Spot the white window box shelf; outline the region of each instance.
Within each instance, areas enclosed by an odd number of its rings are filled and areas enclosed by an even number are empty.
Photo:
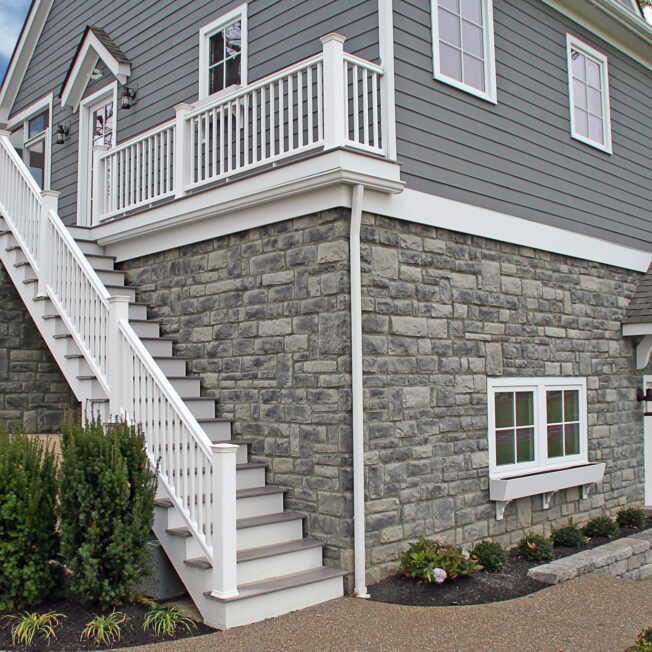
[[[592,485],[602,480],[606,464],[602,463],[580,465],[560,470],[544,471],[536,473],[507,478],[490,478],[489,484],[490,500],[496,501],[496,520],[502,520],[505,508],[510,501],[520,498],[535,495],[541,495],[543,509],[548,509],[553,495],[560,490],[578,486],[582,486],[582,499],[586,498]]]

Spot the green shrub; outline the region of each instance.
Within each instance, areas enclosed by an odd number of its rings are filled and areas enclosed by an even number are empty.
[[[517,552],[519,557],[529,561],[540,561],[551,560],[554,558],[553,547],[553,542],[549,539],[544,538],[543,536],[528,532],[520,540],[517,545]]]
[[[499,572],[505,570],[507,561],[509,557],[509,553],[500,543],[486,540],[478,543],[468,550],[472,557],[475,556],[482,567],[489,572]]]
[[[144,435],[140,430],[121,422],[104,427],[98,422],[87,422],[85,426],[70,423],[65,427],[62,439],[62,461],[60,469],[60,501],[59,512],[61,536],[61,553],[64,561],[72,572],[71,593],[85,603],[99,603],[102,608],[119,605],[131,599],[130,587],[135,586],[142,577],[145,567],[145,547],[153,520],[153,504],[156,482],[146,457]]]
[[[628,648],[627,652],[652,652],[652,626],[645,629],[640,633],[634,646]]]
[[[578,548],[586,544],[589,541],[570,517],[568,526],[558,529],[553,529],[551,536],[554,546],[563,546],[573,548]]]
[[[617,524],[610,518],[606,516],[601,516],[590,520],[582,529],[583,534],[588,537],[611,537],[616,535],[619,529]]]
[[[37,439],[21,434],[0,433],[0,609],[14,610],[45,601],[60,582],[61,568],[52,561],[58,551],[58,540],[55,529],[56,471],[54,453]]]
[[[637,529],[642,528],[645,524],[645,514],[640,508],[634,507],[630,507],[628,508],[623,508],[617,512],[616,521],[619,526],[625,528],[633,528]]]
[[[401,563],[405,573],[409,577],[419,578],[429,582],[441,583],[448,578],[452,579],[456,577],[466,575],[481,570],[480,564],[468,553],[463,551],[461,547],[447,544],[444,538],[428,539],[422,536],[417,543],[412,544],[402,556]]]

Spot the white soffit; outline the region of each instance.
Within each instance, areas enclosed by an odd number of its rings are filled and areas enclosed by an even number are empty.
[[[4,81],[0,90],[0,123],[7,122],[18,92],[39,39],[54,0],[34,0],[24,25],[9,65]]]

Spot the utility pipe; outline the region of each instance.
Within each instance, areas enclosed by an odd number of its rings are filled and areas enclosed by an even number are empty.
[[[354,513],[354,554],[355,596],[362,598],[369,598],[366,585],[365,540],[365,497],[364,472],[363,392],[362,347],[361,271],[360,262],[360,233],[364,186],[357,183],[352,190],[350,234],[351,319],[351,355],[352,377],[352,427],[353,449],[353,491]]]

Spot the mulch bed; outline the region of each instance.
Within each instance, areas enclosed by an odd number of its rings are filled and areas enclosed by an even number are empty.
[[[69,600],[59,600],[45,603],[28,610],[37,613],[54,612],[63,614],[67,617],[60,620],[61,626],[55,630],[57,638],[52,640],[49,645],[36,635],[31,646],[13,646],[11,638],[11,628],[15,621],[6,618],[6,612],[0,612],[0,650],[5,651],[17,650],[35,652],[79,651],[118,648],[157,643],[167,640],[177,640],[206,634],[216,631],[200,623],[189,633],[185,627],[177,627],[174,638],[158,636],[150,630],[144,631],[142,625],[147,608],[139,605],[127,605],[116,609],[126,614],[127,620],[121,625],[121,639],[108,648],[98,646],[92,641],[81,641],[80,636],[86,624],[97,614],[108,612],[86,607],[75,601]]]
[[[530,562],[517,558],[514,552],[510,552],[507,571],[500,573],[481,572],[447,581],[442,584],[427,583],[400,575],[391,577],[369,588],[371,599],[380,602],[416,606],[441,606],[482,604],[512,599],[535,592],[550,585],[526,577],[530,568],[540,565],[543,562]],[[621,527],[619,535],[611,538],[601,537],[592,538],[587,545],[580,548],[554,547],[554,552],[557,559],[599,546],[619,538],[627,537],[642,530]],[[652,528],[652,517],[647,517],[644,529]]]

